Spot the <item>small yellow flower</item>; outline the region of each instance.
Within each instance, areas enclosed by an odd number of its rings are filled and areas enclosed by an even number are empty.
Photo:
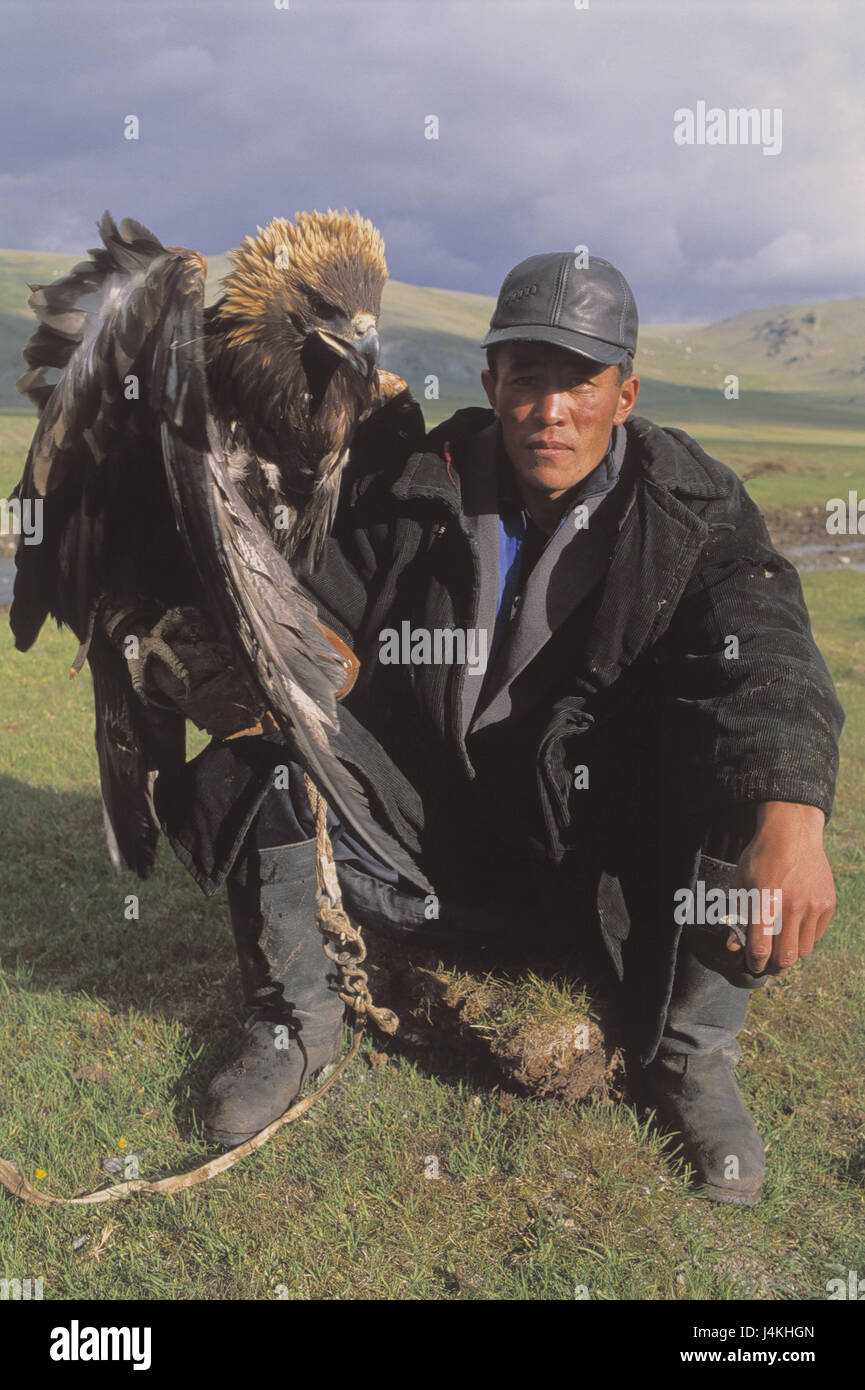
[[[46,1171],[36,1167],[35,1172],[35,1178],[37,1182],[42,1179],[47,1175]]]
[[[127,1141],[123,1138],[118,1139],[118,1148],[122,1149],[127,1146]]]

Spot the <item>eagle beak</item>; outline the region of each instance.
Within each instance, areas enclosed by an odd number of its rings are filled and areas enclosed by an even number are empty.
[[[330,348],[342,357],[364,378],[370,377],[374,371],[380,354],[380,340],[374,324],[360,335],[350,338],[335,335],[320,327],[314,330],[318,337]]]
[[[352,344],[352,349],[355,354],[357,368],[364,377],[371,377],[379,359],[381,343],[375,326],[371,326],[365,333]]]

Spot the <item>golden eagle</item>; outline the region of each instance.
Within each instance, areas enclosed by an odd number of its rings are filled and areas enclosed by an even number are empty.
[[[158,831],[152,801],[154,773],[169,783],[185,759],[185,719],[176,709],[149,704],[133,691],[129,663],[106,635],[102,615],[119,604],[159,617],[188,605],[211,616],[233,659],[336,812],[367,846],[411,881],[428,886],[396,839],[373,819],[336,706],[346,667],[288,562],[316,563],[333,519],[342,471],[358,424],[406,388],[400,378],[376,369],[379,347],[376,326],[387,272],[380,233],[357,214],[331,211],[275,220],[234,250],[219,302],[205,308],[206,259],[192,250],[164,247],[149,229],[127,218],[118,227],[107,212],[98,227],[104,244],[51,286],[32,286],[30,304],[40,322],[24,353],[28,369],[17,384],[41,413],[16,496],[43,506],[42,544],[19,546],[11,621],[17,648],[29,649],[48,614],[74,630],[93,675],[98,756],[109,844],[114,857],[145,877],[153,867]],[[170,650],[157,640],[150,649],[170,659]]]

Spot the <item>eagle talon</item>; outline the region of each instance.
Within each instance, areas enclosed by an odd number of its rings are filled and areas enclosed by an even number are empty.
[[[128,661],[133,690],[145,704],[149,703],[145,687],[146,663],[152,659],[161,660],[175,678],[182,683],[187,699],[191,694],[191,681],[188,669],[172,649],[166,639],[174,629],[183,627],[186,620],[181,608],[173,608],[165,612],[148,634],[139,639],[138,655]]]

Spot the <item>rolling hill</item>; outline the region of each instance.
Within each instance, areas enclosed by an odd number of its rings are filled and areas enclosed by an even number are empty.
[[[781,431],[805,427],[848,431],[865,429],[865,357],[862,350],[865,296],[842,300],[768,307],[709,324],[645,325],[641,330],[637,367],[643,383],[639,410],[663,423],[700,424],[737,431],[757,422]],[[484,402],[478,377],[485,358],[476,345],[486,330],[494,302],[492,297],[389,282],[385,290],[382,314],[383,365],[405,376],[432,422],[462,405]],[[28,409],[13,387],[23,367],[21,352],[35,320],[27,306],[28,282],[45,282],[67,271],[80,257],[0,250],[0,407]],[[223,254],[210,259],[210,300],[219,294],[218,281],[229,266]],[[730,373],[739,376],[739,400],[725,400],[723,385]],[[425,384],[430,376],[438,377],[439,399],[427,397]]]

